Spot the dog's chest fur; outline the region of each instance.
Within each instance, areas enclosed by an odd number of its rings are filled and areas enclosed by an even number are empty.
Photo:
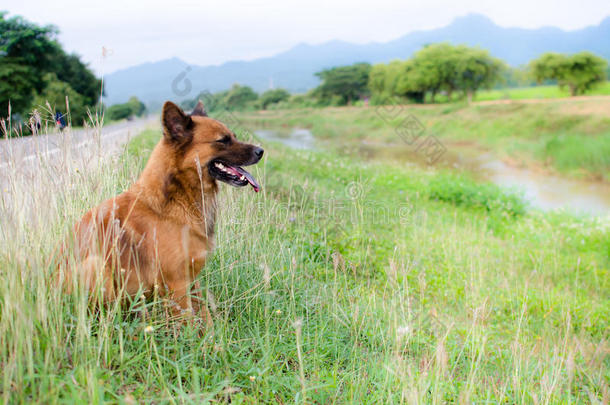
[[[167,257],[164,268],[175,268],[180,266],[189,268],[191,272],[191,277],[195,277],[204,265],[207,254],[213,250],[216,218],[218,185],[213,181],[204,181],[195,173],[191,172],[183,173],[171,171],[162,179],[155,176],[147,177],[146,172],[134,187],[134,191],[139,193],[147,204],[163,219],[163,224],[155,228],[155,246],[170,246],[171,251],[159,257]]]

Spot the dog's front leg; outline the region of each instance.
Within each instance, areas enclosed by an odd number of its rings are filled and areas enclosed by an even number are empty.
[[[191,291],[192,291],[191,295],[193,299],[193,305],[195,313],[204,321],[207,328],[212,330],[213,326],[213,322],[212,317],[208,309],[207,301],[204,297],[203,299],[201,287],[199,280],[194,282]]]
[[[192,303],[189,292],[190,281],[185,279],[181,279],[179,280],[172,280],[172,282],[167,282],[168,296],[171,301],[171,310],[174,318],[190,318],[194,315]]]
[[[208,310],[206,301],[202,296],[199,282],[191,283],[188,279],[177,280],[167,285],[170,293],[170,297],[173,302],[171,308],[174,318],[186,320],[194,320],[198,318],[203,320],[207,328],[212,329],[213,325],[212,317]]]

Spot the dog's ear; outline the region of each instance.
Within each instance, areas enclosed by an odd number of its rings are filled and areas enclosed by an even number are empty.
[[[203,104],[201,100],[199,100],[197,104],[193,110],[191,114],[191,116],[198,116],[207,117],[208,115]]]
[[[162,114],[162,120],[164,135],[168,140],[182,144],[191,140],[192,136],[192,129],[193,123],[191,118],[184,113],[182,109],[175,104],[169,101],[166,101],[163,107]]]

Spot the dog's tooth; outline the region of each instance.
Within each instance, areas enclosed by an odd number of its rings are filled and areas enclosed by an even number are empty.
[[[240,180],[245,180],[245,176],[242,175],[240,178]]]

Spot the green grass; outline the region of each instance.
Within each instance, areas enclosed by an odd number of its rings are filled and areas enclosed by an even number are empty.
[[[2,393],[5,403],[82,403],[201,403],[231,399],[231,403],[445,403],[449,402],[506,403],[568,403],[601,401],[607,397],[610,365],[608,340],[610,311],[610,225],[609,221],[523,211],[519,198],[488,185],[478,185],[467,178],[384,163],[367,163],[332,152],[293,151],[267,143],[265,159],[252,171],[264,187],[262,193],[222,186],[216,251],[200,276],[214,311],[215,333],[200,337],[196,329],[167,323],[157,302],[135,302],[132,310],[114,307],[91,313],[82,295],[65,296],[54,288],[46,259],[74,221],[91,206],[126,188],[135,178],[161,132],[148,131],[131,141],[121,159],[100,160],[77,171],[69,159],[64,166],[42,170],[33,177],[9,177],[12,193],[2,198],[0,276],[0,361],[2,365]],[[349,138],[358,121],[335,135]]]
[[[414,117],[425,127],[425,135],[433,134],[446,144],[450,155],[454,149],[461,151],[466,143],[471,151],[489,150],[500,158],[511,159],[527,166],[542,166],[551,171],[574,177],[610,180],[610,100],[559,100],[551,103],[535,104],[518,103],[497,105],[476,105],[468,106],[461,104],[420,106],[370,107],[355,107],[290,110],[244,113],[237,115],[244,125],[254,128],[266,127],[277,128],[309,127],[316,137],[342,152],[351,147],[360,147],[363,141],[371,145],[404,144],[396,130],[403,127],[403,122]]]
[[[429,194],[431,199],[452,203],[456,205],[471,208],[482,208],[492,215],[498,215],[506,217],[518,217],[525,214],[526,210],[526,204],[519,194],[503,190],[497,185],[490,183],[486,183],[480,184],[471,179],[462,176],[450,175],[439,175],[430,181],[430,189]]]
[[[566,98],[570,97],[568,89],[562,89],[555,85],[547,85],[543,86],[536,86],[516,88],[508,88],[479,91],[475,96],[474,101],[509,100],[539,99],[560,98]],[[602,84],[598,85],[586,94],[587,96],[610,95],[610,82],[607,81]]]
[[[473,101],[478,102],[488,102],[510,100],[524,100],[547,99],[570,99],[571,97],[568,88],[562,89],[557,85],[538,85],[540,86],[517,87],[508,87],[478,91],[474,96]],[[595,86],[582,96],[606,96],[610,95],[610,81],[606,81]],[[449,103],[450,101],[446,95],[442,94],[438,94],[435,98],[435,103]],[[464,101],[461,95],[454,94],[451,101],[452,103]],[[429,93],[426,97],[426,102],[432,102]]]
[[[551,138],[546,141],[545,148],[541,153],[542,156],[552,159],[553,163],[560,171],[567,172],[576,172],[586,167],[592,173],[600,173],[604,179],[610,180],[610,137],[605,136],[601,137],[595,137],[583,142],[582,136],[567,134],[562,134]]]

